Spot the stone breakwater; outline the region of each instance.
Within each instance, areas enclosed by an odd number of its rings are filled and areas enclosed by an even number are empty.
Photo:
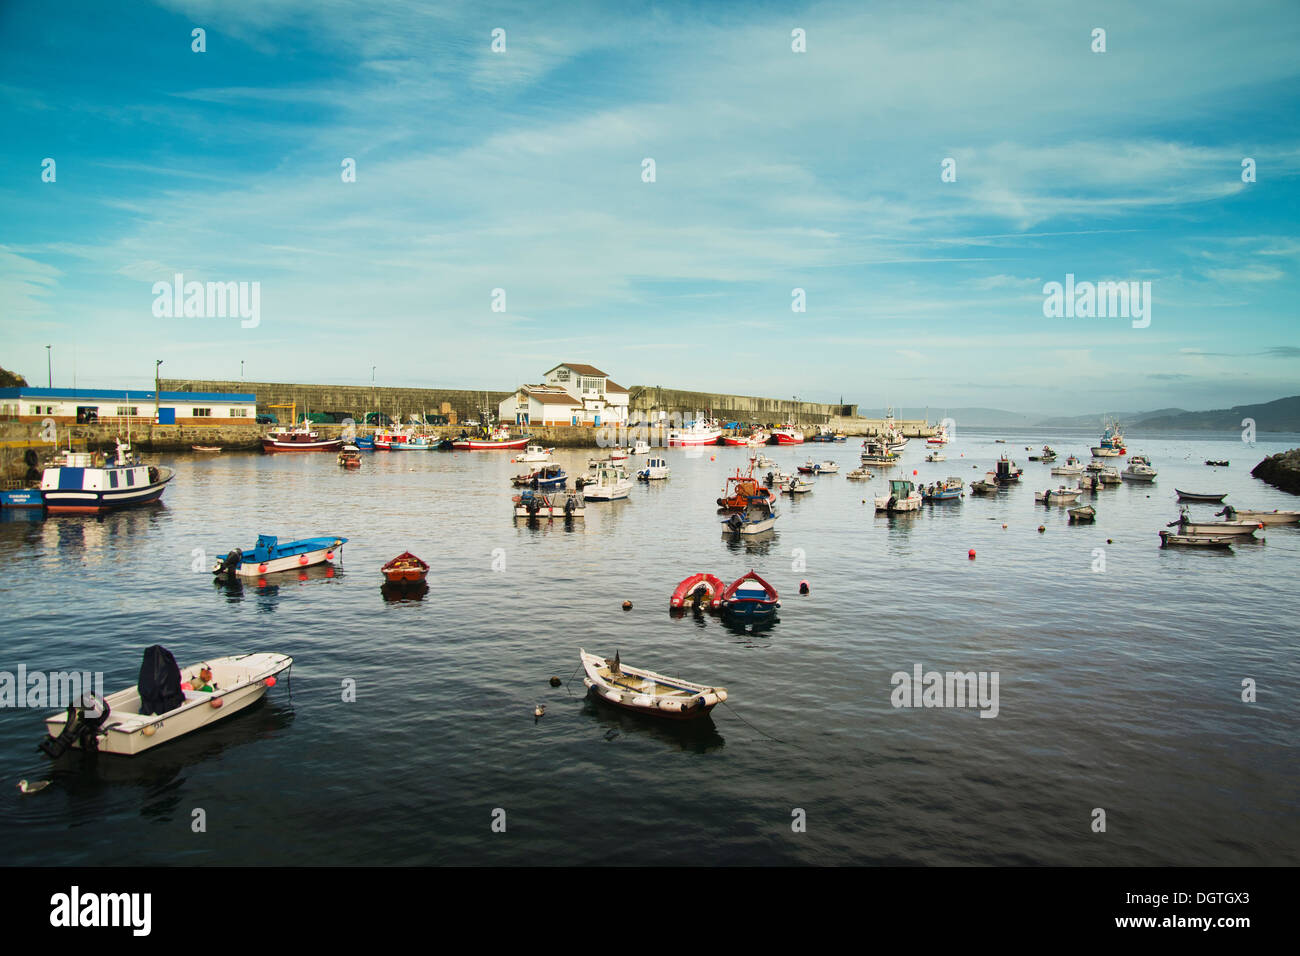
[[[1300,495],[1300,448],[1275,454],[1261,461],[1251,472],[1252,476],[1289,493]]]

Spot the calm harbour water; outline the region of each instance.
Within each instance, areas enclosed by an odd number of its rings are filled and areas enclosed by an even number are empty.
[[[1159,549],[1157,532],[1178,515],[1173,489],[1227,491],[1237,507],[1298,508],[1298,500],[1248,476],[1261,457],[1300,444],[1295,435],[1246,446],[1234,438],[1129,435],[1129,451],[1149,454],[1159,473],[1156,484],[1099,491],[1095,526],[1068,526],[1065,508],[1035,506],[1032,492],[1066,482],[1026,456],[1045,442],[1087,460],[1095,432],[977,432],[965,430],[946,449],[947,463],[926,464],[924,441],[909,442],[903,464],[864,483],[847,481],[859,443],[764,449],[788,471],[808,457],[838,459],[842,470],[782,511],[771,540],[738,544],[723,537],[713,502],[746,450],[667,451],[672,479],[634,488],[630,501],[588,504],[586,523],[529,526],[511,519],[508,453],[379,453],[349,474],[328,455],[161,456],[179,471],[160,506],[98,517],[6,516],[0,523],[0,670],[103,670],[109,692],[134,684],[145,645],[164,643],[183,666],[209,656],[268,650],[294,656],[293,672],[251,710],[139,757],[63,763],[48,790],[24,797],[16,780],[52,778],[48,761],[35,750],[47,711],[0,709],[0,844],[12,864],[763,864],[1300,864],[1296,573],[1300,531],[1278,527],[1229,554]],[[690,680],[727,686],[732,699],[701,726],[682,727],[618,713],[588,701],[577,668],[579,646]],[[699,570],[730,580],[752,567],[781,590],[780,622],[761,634],[734,632],[712,616],[670,618],[666,601],[677,580]],[[341,567],[231,589],[213,585],[206,560],[233,547],[250,548],[258,534],[348,536]],[[1022,487],[896,517],[875,516],[870,500],[894,476],[979,478],[1004,451],[1027,470]],[[982,720],[974,709],[893,709],[890,675],[914,668],[1000,672],[999,716]],[[379,565],[408,548],[434,566],[424,600],[390,604],[381,597]],[[562,450],[556,457],[574,476],[591,452]],[[1241,679],[1258,681],[1258,702],[1241,702]],[[1107,810],[1107,833],[1090,830],[1095,807]],[[791,832],[792,809],[806,810],[807,832]],[[206,810],[207,833],[191,832],[193,809]],[[493,809],[506,810],[506,833],[492,832]],[[342,702],[342,681],[356,680],[357,701]],[[1229,469],[1206,468],[1204,458],[1231,458]]]

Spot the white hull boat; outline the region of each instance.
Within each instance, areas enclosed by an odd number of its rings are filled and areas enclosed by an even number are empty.
[[[585,501],[582,493],[565,491],[544,492],[528,490],[512,498],[513,512],[515,517],[528,519],[539,518],[565,518],[580,519],[585,517]]]
[[[620,465],[602,465],[596,469],[595,474],[586,479],[580,489],[585,499],[591,501],[610,501],[628,498],[634,484]]]
[[[719,703],[728,699],[726,688],[705,686],[661,675],[651,671],[622,664],[617,653],[615,659],[604,659],[580,649],[580,655],[585,674],[584,683],[595,698],[621,708],[649,715],[679,720],[689,720],[705,716]]]
[[[922,495],[916,491],[912,482],[903,480],[891,480],[889,494],[876,497],[874,501],[876,511],[899,512],[920,511],[923,501]]]
[[[710,445],[716,445],[722,434],[722,429],[708,423],[697,421],[686,427],[670,431],[668,437],[668,447],[688,447]]]
[[[1083,474],[1084,469],[1077,458],[1070,456],[1067,460],[1066,464],[1053,467],[1050,472],[1052,476],[1067,477],[1075,477]]]
[[[664,458],[647,458],[644,467],[635,472],[638,480],[647,481],[668,479],[671,474],[671,470]]]
[[[164,744],[230,716],[257,702],[293,662],[290,656],[270,653],[259,653],[212,659],[181,669],[181,680],[196,686],[201,668],[211,671],[210,692],[182,688],[184,703],[163,713],[143,714],[139,687],[135,686],[106,696],[107,715],[93,732],[98,752],[131,756]],[[45,722],[49,736],[58,738],[68,724],[67,712],[48,717]],[[83,737],[70,744],[72,748],[83,749]],[[80,716],[90,716],[90,710]]]
[[[1143,483],[1153,482],[1158,472],[1151,466],[1149,460],[1145,456],[1135,455],[1129,458],[1129,465],[1121,474],[1122,480]]]
[[[741,511],[733,513],[722,521],[724,532],[728,532],[746,535],[756,534],[770,530],[774,527],[778,514],[767,498],[751,497],[746,507]]]
[[[648,442],[642,439],[635,440],[632,452],[633,456],[644,456],[650,454],[651,448]]]
[[[1300,511],[1265,511],[1245,509],[1236,509],[1228,505],[1224,510],[1217,513],[1226,517],[1230,520],[1240,520],[1267,525],[1283,525],[1300,523]]]
[[[537,445],[528,445],[524,451],[515,457],[515,461],[520,463],[529,462],[537,462],[550,463],[554,448],[547,448]]]
[[[1050,489],[1045,492],[1035,492],[1035,501],[1039,503],[1048,504],[1070,505],[1074,503],[1081,493],[1082,489],[1078,488],[1069,488],[1061,486],[1056,489]]]

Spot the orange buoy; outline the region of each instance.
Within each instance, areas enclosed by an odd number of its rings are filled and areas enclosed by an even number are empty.
[[[266,563],[262,563],[258,565],[258,570],[259,574],[265,574],[267,571],[267,567],[268,567]]]
[[[308,559],[306,554],[301,554],[298,559],[298,563],[300,566],[304,566],[308,564]]]
[[[277,679],[273,676],[265,678],[264,682],[267,687],[273,687],[277,683]]]
[[[968,550],[968,558],[973,561],[976,557],[976,549],[972,548]]]
[[[632,602],[629,600],[625,600],[622,605],[623,610],[626,611],[631,610],[633,606]]]
[[[213,698],[210,702],[210,706],[215,709],[219,709],[223,704],[223,700],[220,698]]]
[[[1001,526],[1003,530],[1007,529],[1008,525],[1005,523],[1004,522]]]
[[[1041,533],[1045,533],[1045,526],[1040,525],[1037,530]]]
[[[334,551],[326,551],[325,557],[327,561],[334,561]]]

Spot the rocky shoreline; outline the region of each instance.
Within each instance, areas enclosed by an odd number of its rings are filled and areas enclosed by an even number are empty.
[[[1263,460],[1251,471],[1251,475],[1275,487],[1293,494],[1300,495],[1300,447],[1288,451],[1275,454]]]

